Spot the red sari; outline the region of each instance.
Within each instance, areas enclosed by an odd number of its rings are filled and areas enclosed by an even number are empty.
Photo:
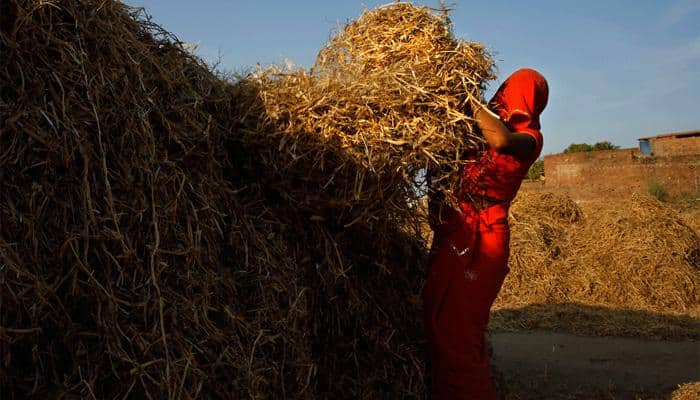
[[[542,148],[539,117],[547,103],[548,89],[545,79],[534,70],[523,69],[516,72],[503,83],[490,102],[490,108],[497,112],[510,131],[533,135],[536,145],[531,155],[524,160],[489,149],[480,161],[465,168],[463,176],[463,199],[459,212],[450,212],[443,224],[436,227],[429,272],[424,290],[424,321],[431,359],[433,399],[497,399],[492,385],[484,336],[489,317],[489,312],[508,271],[509,241],[508,210],[530,166],[538,157]],[[467,200],[470,196],[486,199],[496,204],[478,210]]]

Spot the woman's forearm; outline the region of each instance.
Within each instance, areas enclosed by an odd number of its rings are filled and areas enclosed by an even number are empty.
[[[528,157],[535,147],[535,141],[530,135],[516,132],[511,132],[498,115],[494,113],[486,107],[479,107],[474,114],[475,119],[486,141],[492,149],[500,153],[505,153],[514,155],[518,157],[524,158]]]
[[[499,116],[494,113],[485,107],[479,107],[476,111],[474,117],[486,140],[490,147],[499,152],[507,148],[510,140],[511,133],[509,129],[504,125]]]

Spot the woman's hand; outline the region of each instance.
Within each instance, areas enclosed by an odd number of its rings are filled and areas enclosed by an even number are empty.
[[[484,106],[478,103],[474,103],[474,117],[486,140],[490,147],[499,153],[511,154],[521,159],[527,159],[535,149],[536,145],[535,139],[529,134],[510,131],[501,120],[499,116]]]

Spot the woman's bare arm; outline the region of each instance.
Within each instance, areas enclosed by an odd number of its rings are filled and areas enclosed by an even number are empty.
[[[523,133],[512,132],[508,129],[497,115],[485,107],[482,106],[477,108],[475,115],[475,119],[487,142],[496,152],[514,155],[519,158],[524,159],[531,155],[535,148],[536,144],[535,140],[531,135]]]

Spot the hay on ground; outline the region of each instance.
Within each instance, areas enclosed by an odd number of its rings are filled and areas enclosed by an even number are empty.
[[[684,222],[674,210],[653,198],[636,195],[627,200],[612,202],[600,200],[577,205],[566,196],[552,193],[525,193],[520,194],[514,203],[511,212],[511,227],[512,231],[510,271],[495,305],[495,310],[511,310],[526,308],[532,313],[541,313],[531,318],[525,316],[520,322],[524,328],[543,328],[566,329],[567,323],[564,309],[546,305],[559,305],[570,308],[575,305],[586,306],[606,312],[617,309],[621,315],[598,319],[612,324],[630,319],[626,316],[633,311],[700,317],[700,239],[697,232]],[[598,334],[630,334],[629,326],[600,326]],[[655,322],[647,327],[639,326],[632,334],[643,335],[659,335],[657,318],[651,318]],[[493,327],[512,326],[517,322],[497,320]],[[585,327],[571,320],[571,326]],[[588,327],[585,333],[596,333]]]

